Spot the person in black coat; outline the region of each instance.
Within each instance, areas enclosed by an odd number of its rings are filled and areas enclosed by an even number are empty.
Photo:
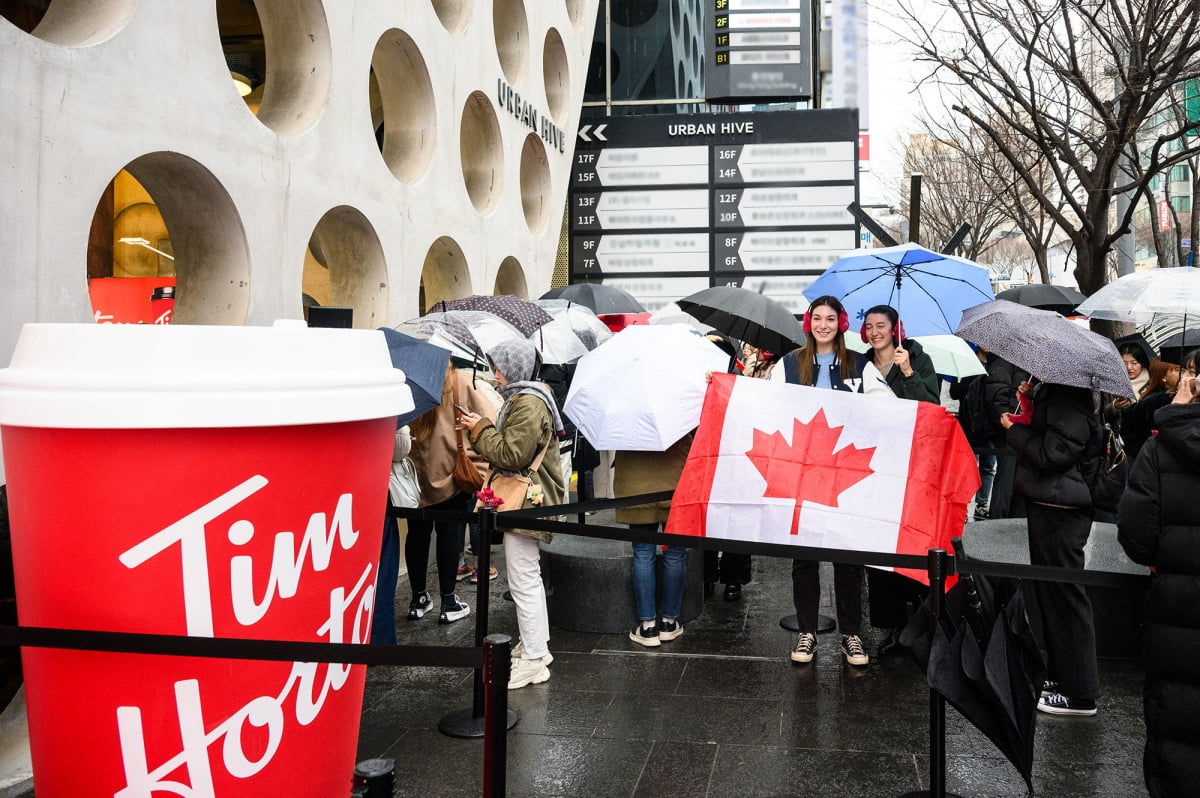
[[[1089,389],[1042,383],[1032,393],[1032,415],[1027,423],[1016,423],[1013,414],[1003,413],[1000,424],[1006,428],[1006,442],[1017,454],[1013,490],[1025,499],[1031,564],[1084,569],[1084,551],[1092,526],[1092,494],[1083,474],[1099,467],[1100,428]],[[1047,681],[1037,709],[1059,715],[1094,715],[1100,692],[1092,607],[1082,584],[1040,581],[1034,584],[1047,653]],[[1017,390],[1030,394],[1032,386],[1026,381]]]
[[[1006,443],[1005,431],[999,421],[1002,414],[1015,411],[1017,387],[1024,381],[1029,379],[1029,373],[992,353],[985,365],[987,372],[985,391],[985,398],[993,423],[992,437],[997,453],[996,472],[991,491],[988,512],[988,518],[1023,517],[1023,512],[1019,506],[1021,502],[1013,500],[1013,482],[1016,461]]]
[[[1189,498],[1200,494],[1200,404],[1196,400],[1195,378],[1200,349],[1188,354],[1173,403],[1157,411],[1154,418],[1158,433],[1147,441],[1137,459],[1119,507],[1118,540],[1133,561],[1154,567],[1142,646],[1145,668],[1144,708],[1147,737],[1143,762],[1146,785],[1151,798],[1194,795],[1200,787],[1200,670],[1196,665],[1195,652],[1200,649],[1200,509]]]

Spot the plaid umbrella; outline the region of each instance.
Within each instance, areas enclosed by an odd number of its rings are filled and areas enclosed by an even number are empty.
[[[1057,313],[1034,309],[1004,300],[993,300],[965,310],[956,332],[961,337],[1000,356],[1045,382],[1092,389],[1132,400],[1136,399],[1120,356],[1111,340],[1071,322]]]
[[[805,336],[801,325],[784,305],[757,292],[734,286],[718,286],[699,291],[679,300],[677,304],[688,314],[720,331],[755,347],[777,353],[786,353],[803,345]]]
[[[473,295],[464,298],[440,301],[430,308],[431,312],[468,310],[469,311],[483,311],[496,315],[521,331],[522,335],[527,337],[544,324],[548,323],[552,317],[535,303],[510,295],[491,296],[487,295]]]
[[[642,313],[646,308],[632,295],[619,288],[598,283],[577,283],[551,290],[541,296],[540,299],[566,299],[586,306],[598,314],[631,313]]]

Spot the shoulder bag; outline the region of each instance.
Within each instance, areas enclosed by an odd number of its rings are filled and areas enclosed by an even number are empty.
[[[551,438],[524,472],[510,475],[492,468],[481,491],[485,495],[476,503],[476,510],[487,505],[499,511],[523,509],[527,503],[537,505],[542,503],[541,487],[533,481],[531,474],[538,470],[550,446]]]
[[[461,492],[473,494],[481,489],[484,484],[484,477],[466,452],[464,442],[462,430],[456,430],[457,442],[457,447],[452,476],[454,484]],[[457,376],[452,379],[452,393],[454,405],[460,405],[459,398]]]

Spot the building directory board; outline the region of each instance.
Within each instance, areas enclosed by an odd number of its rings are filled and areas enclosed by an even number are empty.
[[[705,17],[705,94],[708,101],[738,104],[755,102],[808,100],[812,95],[812,66],[813,38],[810,0],[705,0],[709,7]]]
[[[570,187],[570,282],[603,282],[628,290],[651,310],[712,285],[738,285],[767,294],[800,313],[808,305],[801,292],[838,257],[858,245],[858,227],[846,206],[857,200],[857,111],[852,109],[612,117],[580,129],[602,130],[602,138],[581,135],[577,140]]]

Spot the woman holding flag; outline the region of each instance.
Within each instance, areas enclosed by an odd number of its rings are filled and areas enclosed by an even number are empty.
[[[771,373],[770,380],[850,392],[882,393],[890,391],[880,372],[862,355],[846,348],[844,334],[849,328],[848,315],[838,298],[826,295],[813,301],[803,318],[803,329],[808,337],[805,346],[785,355]],[[862,617],[862,566],[834,563],[834,572],[837,622],[841,635],[841,651],[848,664],[858,666],[867,666],[869,659],[859,635]],[[820,590],[819,561],[795,559],[792,571],[793,599],[799,627],[799,637],[789,657],[796,663],[810,663],[815,655]]]

